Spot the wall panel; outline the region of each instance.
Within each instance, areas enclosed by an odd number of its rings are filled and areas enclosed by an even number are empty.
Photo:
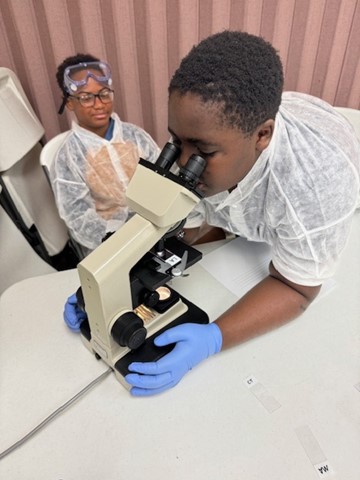
[[[212,33],[226,29],[237,29],[260,35],[272,43],[279,52],[284,65],[286,89],[300,91],[316,95],[335,105],[360,109],[360,0],[0,0],[0,65],[11,69],[17,74],[33,106],[45,128],[46,140],[70,127],[71,114],[58,115],[57,111],[61,102],[61,93],[55,81],[56,66],[67,56],[80,52],[87,52],[106,60],[111,64],[114,77],[115,109],[123,119],[140,125],[150,132],[161,145],[167,138],[167,86],[170,78],[182,58],[198,41]]]

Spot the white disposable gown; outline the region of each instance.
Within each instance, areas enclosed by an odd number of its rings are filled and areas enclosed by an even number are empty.
[[[155,162],[160,152],[159,148],[149,134],[139,127],[135,125],[121,121],[117,115],[113,112],[112,117],[115,123],[111,140],[107,140],[81,127],[74,121],[71,130],[64,143],[59,150],[50,170],[50,176],[60,216],[66,224],[72,237],[85,248],[86,253],[90,252],[100,244],[107,233],[116,231],[128,218],[130,214],[125,195],[128,183],[132,176],[140,158]]]
[[[347,241],[354,212],[359,202],[360,143],[351,124],[323,100],[302,93],[285,92],[276,119],[273,137],[267,149],[261,153],[252,169],[231,193],[225,192],[203,199],[195,208],[187,220],[186,227],[191,228],[197,227],[206,222],[253,241],[265,242],[271,245],[273,265],[282,275],[291,281],[301,285],[314,286],[319,285],[333,275],[340,255]]]

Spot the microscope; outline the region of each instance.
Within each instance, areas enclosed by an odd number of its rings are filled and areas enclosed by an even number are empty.
[[[81,325],[81,337],[85,345],[97,358],[102,360],[113,369],[116,377],[125,388],[130,388],[124,377],[128,372],[128,365],[134,361],[146,362],[158,360],[173,349],[174,345],[156,347],[153,339],[167,329],[183,323],[197,323],[204,324],[209,322],[207,314],[172,288],[170,280],[184,275],[185,270],[201,259],[201,253],[181,240],[182,228],[189,213],[202,198],[202,193],[195,187],[207,163],[200,155],[192,155],[185,166],[174,173],[172,168],[180,154],[180,149],[172,143],[167,143],[154,164],[141,158],[126,193],[129,208],[135,213],[123,226],[77,265],[81,286],[77,292],[78,305],[87,313],[87,319]]]

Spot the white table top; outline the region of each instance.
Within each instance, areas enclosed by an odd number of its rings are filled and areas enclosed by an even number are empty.
[[[134,398],[110,375],[23,445],[0,461],[0,478],[8,480],[123,480],[193,480],[309,480],[319,478],[359,480],[360,420],[360,213],[355,218],[352,234],[336,276],[336,288],[315,303],[298,319],[277,330],[213,357],[195,368],[172,390],[150,398]],[[0,298],[0,452],[5,450],[107,369],[106,364],[96,360],[83,345],[78,335],[69,331],[62,320],[64,299],[79,286],[76,269],[29,279],[11,286]],[[189,277],[176,280],[175,288],[207,311],[213,319],[234,302],[234,296],[198,264],[191,268]],[[258,382],[252,386],[245,380]]]

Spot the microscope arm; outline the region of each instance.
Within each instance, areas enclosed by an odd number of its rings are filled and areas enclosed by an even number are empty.
[[[100,347],[113,351],[119,347],[114,341],[109,333],[115,320],[124,313],[133,310],[131,287],[129,277],[130,270],[139,260],[163,235],[167,229],[154,226],[151,222],[138,215],[135,215],[105,242],[101,245],[78,265],[78,270],[87,314],[93,339],[98,341]]]

